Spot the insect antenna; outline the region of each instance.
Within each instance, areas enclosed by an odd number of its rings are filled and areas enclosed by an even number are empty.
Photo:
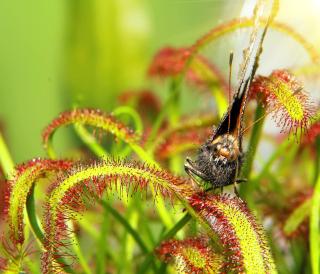
[[[230,130],[231,116],[231,81],[232,73],[233,57],[233,53],[231,50],[229,57],[229,71],[228,88],[228,128],[227,132],[229,135]]]

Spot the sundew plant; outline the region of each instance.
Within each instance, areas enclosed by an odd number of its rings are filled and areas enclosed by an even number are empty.
[[[41,138],[47,157],[36,157],[22,163],[14,163],[2,134],[0,134],[0,182],[2,191],[0,261],[1,273],[250,273],[320,273],[320,126],[318,102],[305,87],[306,80],[319,90],[319,51],[305,36],[277,18],[279,10],[286,8],[279,1],[258,0],[252,5],[250,16],[234,18],[213,26],[193,43],[176,47],[167,45],[155,52],[147,71],[145,89],[120,92],[117,99],[118,104],[111,113],[101,109],[78,107],[77,102],[45,124]],[[308,56],[309,62],[298,67],[273,67],[265,74],[265,52],[271,44],[267,42],[275,33],[286,38]],[[215,54],[207,54],[206,50],[216,43],[227,44],[226,38],[243,34],[245,43],[233,45],[234,50],[225,61],[227,71],[219,65]],[[57,150],[54,138],[62,128],[69,128],[76,136],[75,149],[64,151]],[[209,104],[191,111],[184,111],[184,96],[189,94]],[[205,149],[213,145],[214,149],[208,152],[208,162],[199,159]],[[194,159],[198,168],[190,172],[190,159]],[[227,147],[217,142],[228,135]],[[239,139],[230,138],[232,132],[236,132]],[[276,128],[272,134],[266,127]],[[214,163],[216,169],[211,169],[210,163]],[[225,169],[234,166],[231,173]],[[222,163],[232,163],[225,168]]]

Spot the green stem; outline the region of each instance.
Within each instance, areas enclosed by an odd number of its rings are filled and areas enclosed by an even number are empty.
[[[151,147],[162,124],[162,123],[171,107],[177,99],[179,95],[180,91],[180,87],[185,73],[181,73],[180,75],[173,79],[171,84],[170,87],[170,94],[160,112],[154,124],[148,139],[148,141],[146,145],[147,150]]]
[[[170,239],[174,237],[180,229],[182,229],[191,219],[191,215],[187,213],[187,214],[176,223],[174,227],[173,227],[162,236],[156,245],[155,248],[159,245],[162,241]],[[148,269],[150,264],[153,262],[154,254],[153,252],[150,252],[146,257],[140,268],[138,272],[138,274],[144,274]]]
[[[249,179],[250,174],[253,166],[254,159],[261,135],[264,123],[264,119],[265,111],[264,107],[260,104],[259,103],[256,109],[254,121],[258,121],[259,119],[259,122],[255,123],[253,127],[248,147],[248,151],[246,155],[246,160],[245,164],[242,169],[242,174],[243,178],[245,178]]]
[[[32,259],[27,257],[25,258],[25,262],[29,269],[30,273],[37,274],[41,274],[40,268],[38,263]]]
[[[97,240],[97,244],[96,265],[96,272],[97,274],[101,274],[105,273],[106,266],[107,252],[108,247],[106,245],[106,235],[108,235],[110,231],[109,232],[110,224],[110,216],[108,211],[105,207],[103,213],[103,219],[101,225],[99,226],[99,230],[100,234]]]
[[[317,179],[319,175],[320,169],[320,137],[317,137],[315,142],[316,148],[316,159],[314,165],[315,165],[314,168],[314,175],[313,184],[316,184]]]
[[[171,106],[170,110],[171,109],[169,117],[169,121],[170,127],[173,127],[177,125],[179,120],[180,112],[180,92],[176,92],[178,93],[175,93],[175,97],[172,102]],[[170,170],[174,173],[178,174],[180,172],[182,164],[181,161],[182,160],[180,155],[172,155],[174,156],[170,158],[169,163]],[[171,88],[175,88],[175,83],[173,82],[171,86],[173,87]]]
[[[287,150],[286,156],[279,164],[277,171],[278,174],[285,174],[285,172],[291,172],[292,165],[295,160],[296,160],[297,154],[300,148],[297,144],[296,146],[292,146],[289,150]],[[314,183],[315,185],[315,180]]]
[[[320,248],[319,250],[320,239],[319,235],[320,231],[319,221],[320,221],[319,215],[320,207],[320,176],[318,176],[313,195],[311,205],[310,216],[310,220],[309,224],[310,228],[309,240],[310,248],[311,259],[312,273],[315,274],[319,274],[320,260]]]
[[[319,172],[320,144],[320,137],[316,137],[316,151],[315,172],[315,176],[314,180],[315,184],[313,196],[311,201],[310,218],[309,224],[310,228],[309,240],[310,246],[311,260],[312,274],[319,274],[320,262],[320,225],[319,223],[320,219],[319,215],[320,207],[320,176]]]
[[[106,202],[100,199],[99,198],[99,203],[121,224],[122,224],[128,233],[133,237],[140,248],[145,254],[149,252],[148,248],[147,247],[144,242],[140,236],[137,232],[137,231],[133,229],[131,225],[129,224],[125,218],[114,209]]]
[[[76,132],[82,141],[93,153],[99,157],[103,157],[109,154],[108,153],[100,144],[99,144],[94,136],[88,132],[86,128],[83,125],[79,124],[74,124],[74,128]]]
[[[34,193],[35,185],[33,185],[28,196],[27,195],[26,208],[27,214],[31,228],[38,241],[43,245],[44,237],[43,231],[37,217],[36,213],[35,204]]]
[[[132,270],[133,257],[135,245],[135,242],[133,238],[125,231],[122,241],[124,253],[125,261],[126,261],[125,268],[129,272],[131,268]],[[128,218],[128,222],[132,227],[133,229],[137,231],[138,230],[139,218],[139,214],[137,209],[135,208],[135,204],[132,205],[134,206],[129,207],[127,212],[128,214],[126,217]]]
[[[124,217],[120,214],[106,202],[100,199],[99,198],[99,203],[116,219],[119,223],[123,225],[127,232],[131,235],[138,245],[143,253],[146,254],[150,254],[150,252],[147,247],[146,245],[140,236],[137,232]],[[152,264],[153,270],[155,270],[155,265],[154,263]]]
[[[47,153],[50,159],[57,159],[57,155],[53,147],[52,138],[52,137],[51,135],[49,142],[48,140],[47,149]]]
[[[5,174],[6,178],[10,178],[11,175],[12,177],[12,173],[14,169],[14,163],[12,159],[6,144],[2,135],[0,131],[0,164]]]
[[[187,213],[175,224],[175,226],[171,228],[168,232],[166,232],[159,242],[173,238],[177,233],[179,231],[190,221],[192,216],[188,213]]]
[[[120,106],[113,110],[112,114],[117,117],[124,115],[129,117],[126,118],[130,118],[132,119],[133,127],[136,133],[141,137],[143,132],[143,123],[141,118],[139,114],[136,110],[131,107],[127,106]],[[115,142],[113,148],[116,153],[117,153],[119,157],[127,157],[127,155],[129,155],[132,150],[133,149],[129,146],[125,146],[122,150],[119,149],[123,144],[120,142],[116,143]],[[129,119],[124,119],[125,124],[129,124]]]
[[[261,180],[269,171],[273,163],[282,155],[283,155],[290,145],[292,145],[294,141],[293,138],[292,139],[286,140],[279,145],[277,149],[276,149],[268,160],[263,167],[261,171],[258,176],[253,179],[250,183],[253,184],[255,184],[261,181]]]
[[[91,236],[94,240],[99,241],[99,234],[100,234],[97,230],[99,229],[92,226],[92,221],[90,219],[86,218],[80,218],[78,221],[78,222],[81,227],[85,232],[87,234]]]
[[[138,134],[142,134],[143,130],[143,124],[140,116],[137,111],[132,108],[133,107],[125,106],[121,106],[112,111],[112,114],[116,116],[119,116],[124,114],[129,116],[131,117],[134,124],[134,128],[135,130]]]
[[[32,231],[35,236],[35,237],[40,244],[40,246],[43,246],[44,238],[43,230],[42,229],[37,217],[36,212],[35,202],[34,195],[34,191],[35,185],[33,185],[27,198],[26,205],[26,209],[29,222]],[[65,260],[62,258],[58,258],[57,261],[62,265],[64,270],[68,273],[72,273],[75,274],[75,273]]]
[[[84,273],[88,274],[92,274],[92,273],[89,266],[86,261],[81,249],[80,246],[78,239],[74,232],[72,232],[71,235],[72,248],[75,254],[76,255],[80,265],[81,266]],[[67,224],[70,230],[73,231],[74,231],[72,221],[68,221]]]
[[[255,123],[253,127],[248,147],[248,150],[245,156],[246,161],[242,168],[241,173],[241,178],[246,178],[249,182],[249,179],[253,165],[254,160],[261,135],[264,123],[265,110],[261,104],[258,104],[256,109],[254,121],[260,121],[256,123]],[[243,198],[246,200],[252,196],[251,194],[255,187],[255,185],[250,183],[243,183],[240,188],[240,192]]]

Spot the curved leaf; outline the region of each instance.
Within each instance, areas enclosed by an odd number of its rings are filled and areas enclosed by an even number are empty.
[[[225,257],[224,268],[226,272],[230,271],[237,273],[276,273],[276,269],[267,242],[262,226],[258,224],[249,211],[245,203],[240,198],[227,195],[211,195],[206,193],[204,194],[197,194],[188,199],[193,208],[214,231],[218,235],[223,248]]]

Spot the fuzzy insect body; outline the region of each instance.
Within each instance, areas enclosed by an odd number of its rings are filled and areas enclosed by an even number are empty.
[[[243,159],[242,142],[242,114],[244,111],[247,91],[241,94],[241,96],[236,96],[228,112],[224,117],[210,139],[209,139],[200,147],[197,158],[194,162],[190,158],[186,158],[185,167],[186,172],[191,176],[195,175],[211,184],[214,188],[226,186],[234,183],[238,181],[237,175],[239,174]]]

